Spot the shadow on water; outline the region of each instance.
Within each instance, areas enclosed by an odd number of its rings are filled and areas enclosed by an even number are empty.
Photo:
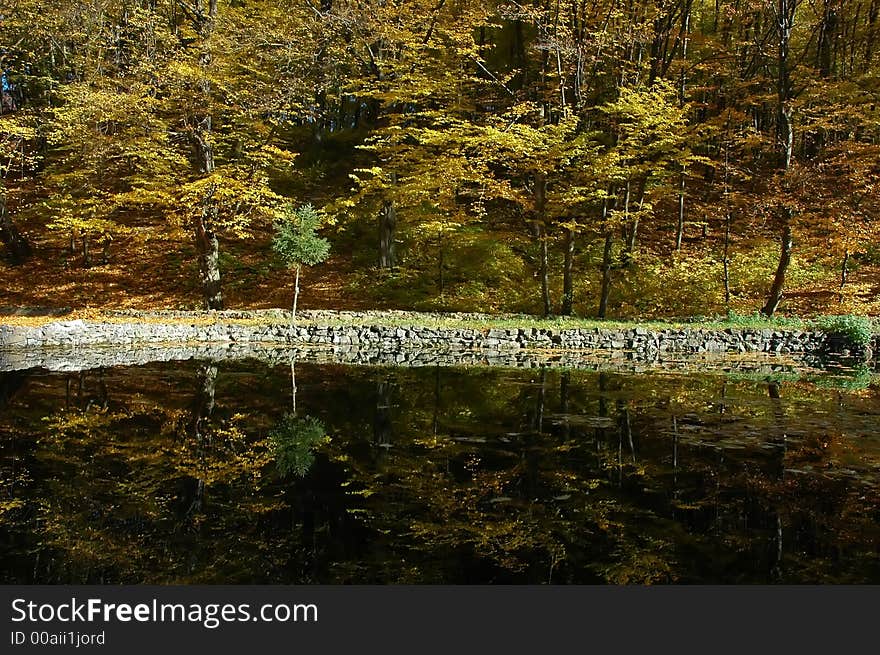
[[[842,368],[824,375],[619,373],[572,370],[427,367],[412,369],[327,364],[193,361],[62,373],[33,370],[5,374],[0,381],[0,549],[3,583],[879,583],[880,398],[870,370]]]

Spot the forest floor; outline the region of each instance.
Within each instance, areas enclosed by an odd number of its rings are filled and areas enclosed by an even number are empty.
[[[192,248],[173,241],[135,247],[131,244],[115,243],[106,262],[99,247],[94,247],[92,266],[83,267],[81,254],[70,254],[66,243],[54,235],[34,241],[34,256],[17,267],[0,258],[0,314],[10,314],[21,308],[68,309],[80,315],[107,310],[196,310],[202,306]],[[293,296],[294,276],[266,255],[269,250],[268,238],[225,244],[220,251],[225,308],[246,310],[289,307]],[[422,298],[413,298],[413,304],[385,298],[374,289],[359,287],[357,281],[365,279],[352,254],[338,251],[322,266],[303,270],[299,307],[306,309],[362,310],[410,310]],[[880,265],[864,265],[850,272],[847,297],[843,304],[838,302],[838,278],[831,270],[825,280],[787,289],[780,311],[781,316],[813,317],[822,315],[850,313],[880,315]],[[761,306],[762,298],[739,298],[740,313],[750,313]],[[683,317],[645,316],[656,321],[677,321]],[[484,311],[476,300],[473,307],[464,307],[464,311]]]

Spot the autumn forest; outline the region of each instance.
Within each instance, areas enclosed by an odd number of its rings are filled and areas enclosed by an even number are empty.
[[[0,305],[153,308],[288,307],[294,281],[272,245],[281,218],[307,211],[329,252],[303,266],[303,302],[314,307],[519,312],[611,318],[704,316],[728,314],[877,314],[880,261],[880,0],[544,0],[537,2],[434,0],[8,0],[0,6],[0,234],[2,246]]]

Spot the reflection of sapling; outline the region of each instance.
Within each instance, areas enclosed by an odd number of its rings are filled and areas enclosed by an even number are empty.
[[[288,202],[281,210],[275,223],[275,235],[272,247],[288,268],[295,269],[295,287],[291,318],[291,327],[294,323],[299,291],[299,279],[302,266],[314,266],[324,261],[329,254],[330,246],[329,242],[315,233],[321,223],[321,215],[310,203],[297,208]]]
[[[287,413],[270,434],[270,439],[277,464],[282,475],[294,474],[299,477],[305,477],[314,462],[314,448],[326,439],[326,428],[319,419],[310,416],[298,417],[292,413]]]

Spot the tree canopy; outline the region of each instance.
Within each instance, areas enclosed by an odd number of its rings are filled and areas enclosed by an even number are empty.
[[[764,311],[876,313],[879,112],[878,0],[665,0],[661,2],[598,0],[580,3],[477,1],[388,2],[229,0],[83,0],[51,4],[14,0],[3,10],[0,43],[0,233],[15,299],[40,297],[27,281],[35,277],[84,290],[72,301],[87,305],[102,297],[100,268],[124,278],[135,270],[179,268],[179,274],[136,278],[130,305],[163,302],[216,308],[249,302],[254,287],[287,293],[283,273],[260,262],[274,239],[273,222],[284,206],[311,203],[332,219],[319,229],[333,247],[341,291],[323,302],[442,309],[482,309],[626,317]]]

